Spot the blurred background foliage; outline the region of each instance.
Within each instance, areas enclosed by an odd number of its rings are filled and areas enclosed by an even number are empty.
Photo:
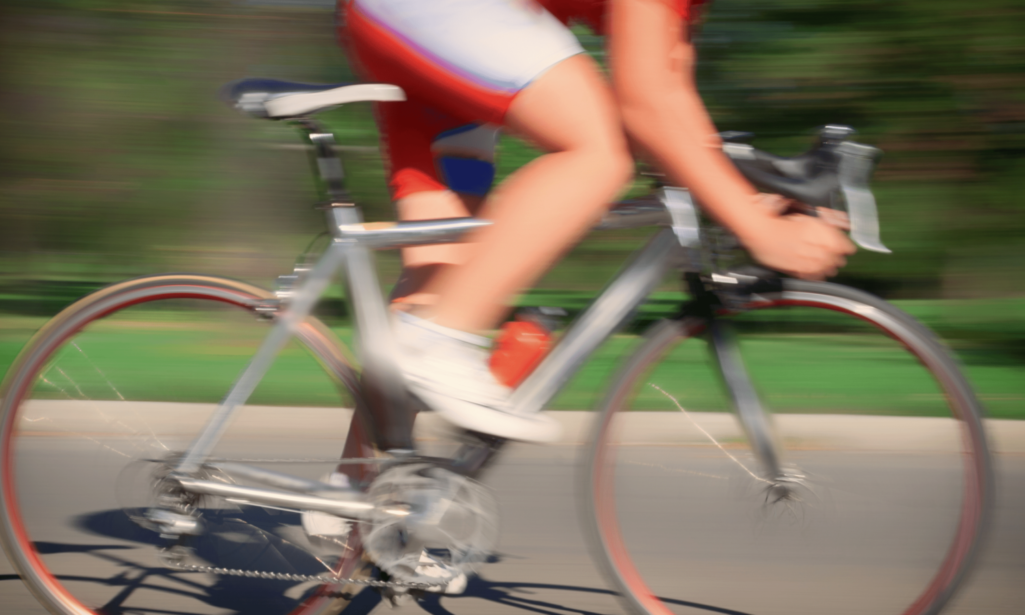
[[[244,118],[217,101],[219,85],[246,75],[333,83],[355,79],[335,41],[333,12],[330,0],[5,0],[0,13],[0,313],[50,315],[88,290],[121,278],[157,272],[191,270],[234,276],[267,286],[323,227],[301,144],[289,126]],[[1025,331],[1025,264],[1020,247],[1025,231],[1025,38],[1025,6],[1017,0],[716,0],[700,33],[700,87],[721,129],[754,131],[760,148],[795,154],[809,145],[817,125],[846,122],[859,130],[860,139],[886,151],[876,176],[884,239],[894,255],[858,254],[842,275],[842,280],[893,299],[948,301],[930,305],[942,332],[998,341],[1020,354]],[[534,295],[569,304],[596,291],[643,236],[615,232],[589,238],[538,284]],[[324,115],[345,147],[352,186],[372,220],[392,217],[369,108],[356,105]],[[508,138],[502,142],[501,174],[509,173],[537,153]],[[601,41],[580,30],[588,49],[600,57]],[[382,268],[388,276],[398,270],[394,255],[383,255]]]

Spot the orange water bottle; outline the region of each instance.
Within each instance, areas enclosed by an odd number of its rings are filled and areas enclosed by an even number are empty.
[[[526,378],[541,361],[550,348],[552,336],[549,329],[535,319],[518,315],[516,320],[505,323],[495,341],[495,348],[490,358],[489,366],[492,373],[500,383],[510,387],[515,387]]]

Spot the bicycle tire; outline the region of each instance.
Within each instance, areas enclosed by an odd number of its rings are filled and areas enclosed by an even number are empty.
[[[293,597],[266,599],[267,580],[215,578],[212,588],[155,563],[155,532],[136,528],[112,511],[68,517],[53,500],[95,500],[111,491],[106,485],[69,494],[44,482],[43,489],[53,490],[47,509],[58,518],[51,527],[35,523],[40,508],[31,509],[35,482],[20,477],[82,475],[74,456],[58,461],[31,451],[54,440],[100,471],[122,464],[116,480],[152,481],[153,461],[107,461],[106,452],[112,458],[122,455],[132,458],[181,440],[180,426],[160,427],[159,416],[180,406],[152,405],[155,397],[180,395],[176,384],[133,395],[118,378],[120,374],[144,375],[138,366],[163,347],[196,352],[179,363],[196,369],[163,372],[172,363],[164,363],[158,376],[184,385],[190,376],[202,383],[218,357],[204,363],[203,351],[221,351],[232,356],[232,380],[247,357],[234,344],[257,344],[261,336],[242,331],[259,327],[273,294],[254,286],[223,278],[184,274],[146,277],[116,284],[85,297],[56,315],[30,341],[12,365],[0,388],[0,543],[31,592],[50,612],[61,615],[81,615],[137,606],[132,600],[177,601],[190,612],[232,607],[232,595],[260,603],[261,611],[308,615],[340,612],[351,597],[352,587],[322,586],[301,590]],[[293,362],[316,360],[323,369],[321,391],[335,385],[355,405],[359,404],[357,367],[329,329],[311,317],[295,331],[295,338],[309,353],[288,351]],[[258,557],[293,566],[307,565],[307,558],[243,516],[232,520],[228,514],[216,517],[219,527],[239,529],[265,539]],[[331,563],[332,572],[344,578],[366,574],[357,530],[352,531],[344,554]],[[372,457],[373,451],[356,419],[345,448],[348,456]],[[32,435],[29,421],[43,421],[49,439]],[[84,426],[83,407],[106,423]],[[50,403],[42,416],[29,416],[33,404]],[[188,404],[167,423],[178,423],[196,404]],[[103,569],[102,563],[112,558],[123,560],[117,570]],[[209,316],[207,326],[191,331],[190,321]],[[136,310],[169,305],[164,311],[135,316]],[[114,544],[88,546],[100,534]],[[178,310],[187,309],[186,327],[179,326]],[[215,546],[212,550],[233,553],[234,547]],[[161,326],[172,330],[171,336],[159,336]],[[62,538],[62,542],[40,541],[48,536]],[[131,445],[141,454],[125,454]],[[116,357],[108,370],[105,357]],[[340,439],[325,448],[340,448]],[[132,463],[142,468],[135,477]],[[104,342],[116,350],[104,351]]]
[[[706,326],[706,321],[694,318],[659,322],[652,326],[634,355],[624,364],[602,403],[585,459],[583,485],[585,520],[591,548],[606,577],[619,593],[622,602],[634,613],[663,615],[680,606],[732,613],[776,612],[770,599],[779,597],[779,612],[794,613],[816,596],[829,594],[830,606],[817,605],[808,612],[842,612],[841,605],[850,605],[851,612],[899,612],[905,615],[934,615],[947,604],[970,570],[992,515],[993,481],[991,461],[982,422],[982,407],[956,363],[928,329],[903,312],[882,300],[862,292],[835,284],[785,279],[782,292],[754,297],[749,307],[753,314],[789,306],[801,306],[797,309],[816,308],[848,315],[869,325],[897,343],[891,348],[881,341],[870,340],[887,348],[889,361],[902,346],[934,380],[941,395],[929,394],[930,405],[942,396],[954,422],[935,419],[930,425],[945,426],[943,435],[961,439],[962,449],[943,456],[925,445],[926,452],[882,452],[883,465],[902,460],[916,467],[909,471],[874,466],[869,452],[837,452],[833,444],[820,444],[821,450],[815,450],[815,444],[795,453],[805,463],[818,457],[840,459],[846,454],[860,463],[856,472],[850,474],[857,486],[851,490],[838,492],[843,503],[832,502],[830,490],[836,490],[837,480],[828,489],[809,486],[808,496],[800,496],[796,505],[782,514],[795,527],[767,528],[760,524],[768,520],[768,526],[778,519],[767,491],[758,492],[755,515],[756,527],[753,537],[734,538],[739,526],[723,524],[734,532],[728,537],[709,538],[706,542],[723,541],[706,547],[696,538],[689,542],[696,545],[688,554],[707,548],[708,573],[713,580],[704,583],[696,578],[685,578],[681,583],[690,593],[684,598],[673,599],[670,595],[677,590],[666,583],[654,589],[644,577],[664,575],[658,566],[645,560],[655,549],[641,532],[627,526],[630,518],[655,518],[660,513],[636,512],[644,508],[675,507],[669,500],[678,489],[677,483],[669,484],[671,468],[658,468],[658,463],[645,465],[645,472],[655,473],[659,481],[659,494],[670,494],[655,502],[630,502],[628,496],[635,487],[626,481],[641,482],[627,465],[643,462],[642,453],[633,451],[644,447],[617,447],[614,441],[617,425],[630,407],[640,405],[638,393],[657,371],[662,360],[671,366],[670,351],[678,343],[698,335]],[[810,529],[818,520],[814,514],[825,514],[828,523],[849,522],[858,516],[844,512],[849,505],[854,510],[859,504],[850,504],[868,484],[887,492],[878,501],[920,498],[926,487],[942,485],[925,472],[938,472],[938,467],[951,468],[949,474],[962,477],[954,495],[938,488],[937,501],[942,501],[943,531],[953,533],[953,539],[943,544],[926,544],[919,549],[930,552],[929,569],[917,562],[923,557],[917,551],[912,555],[897,551],[904,546],[901,534],[908,525],[932,528],[941,524],[929,517],[919,520],[899,509],[897,514],[880,512],[875,524],[868,522],[864,536],[852,530],[847,549],[859,553],[845,560],[839,555],[825,559],[852,577],[851,595],[840,594],[840,589],[811,591],[802,585],[801,574],[817,579],[812,561],[801,560]],[[729,516],[728,507],[737,505],[736,475],[749,485],[742,490],[740,501],[751,494],[750,484],[757,482],[737,468],[727,490],[732,496],[724,507],[706,511],[699,495],[686,500],[691,508],[700,508],[704,519]],[[708,467],[738,466],[732,462],[710,462],[703,459],[732,457],[742,465],[745,453],[725,447],[703,448],[708,454],[695,453],[703,465],[678,472],[711,472]],[[715,571],[730,566],[745,568],[727,581],[733,589],[732,597],[703,586],[717,584]],[[895,477],[926,476],[918,482],[911,481],[906,496],[887,486],[886,472]],[[744,556],[725,564],[716,558],[719,552],[733,549],[747,539],[754,546],[748,551],[731,551],[731,555],[742,552]],[[886,575],[898,568],[904,574],[912,559],[922,569],[906,575],[915,579],[894,581],[892,592]],[[680,481],[696,494],[705,493],[699,485],[712,479],[698,477]],[[863,344],[861,351],[870,344],[856,335],[844,340],[845,334],[836,334],[834,343]],[[773,530],[801,544],[792,551],[784,551]],[[688,519],[680,507],[673,510],[671,518],[679,527],[686,527]],[[841,528],[827,527],[826,532],[817,534],[813,541],[828,542]],[[777,585],[766,591],[754,570],[771,577]],[[897,367],[911,361],[887,364],[895,379],[918,382],[918,378],[899,378]],[[894,565],[862,552],[879,552],[894,556]],[[766,558],[764,567],[735,563],[756,561],[754,553]],[[672,532],[658,533],[661,543],[673,543]],[[879,580],[876,588],[858,580],[859,576]],[[745,579],[762,590],[741,591]],[[703,564],[700,557],[690,556],[698,561],[685,569],[693,571]],[[863,504],[864,514],[872,513],[875,503]],[[757,349],[758,335],[751,335],[752,353]],[[864,386],[882,385],[884,381],[868,379]],[[768,360],[784,363],[786,358],[776,354]],[[894,545],[884,544],[879,534],[890,537]],[[767,554],[763,550],[763,543],[777,550]],[[659,381],[676,376],[663,371]],[[843,417],[824,417],[828,421],[847,420]],[[778,340],[762,332],[765,342]],[[814,370],[815,364],[802,364],[803,369]],[[885,530],[884,523],[894,523],[895,529]],[[809,419],[795,418],[792,424],[796,425]],[[822,482],[816,474],[808,483]],[[801,571],[790,579],[788,570]],[[617,498],[617,488],[628,495]],[[877,604],[855,604],[860,599]],[[679,457],[686,449],[673,449]],[[812,514],[804,514],[804,508],[813,508]],[[709,489],[709,493],[721,494],[722,490]],[[819,467],[829,467],[828,463],[819,462]],[[617,463],[616,455],[622,455],[624,459]],[[643,532],[651,533],[654,523]],[[916,474],[918,464],[925,468]],[[869,476],[857,478],[862,471]],[[753,373],[756,386],[761,384]],[[825,509],[826,513],[818,513],[817,508]],[[682,566],[674,572],[681,575]],[[742,349],[746,342],[741,335]],[[917,532],[906,532],[917,537]]]

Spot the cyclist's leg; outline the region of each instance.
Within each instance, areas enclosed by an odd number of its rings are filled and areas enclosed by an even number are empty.
[[[399,219],[405,221],[466,217],[475,214],[492,183],[494,172],[494,139],[497,128],[467,123],[414,100],[397,105],[382,105],[378,117],[384,148],[389,154],[389,162],[392,169],[390,185],[395,199]],[[468,247],[464,242],[410,247],[402,249],[403,273],[392,294],[393,306],[429,305],[436,302],[436,296],[422,290],[426,283],[443,268],[464,263],[467,259]],[[480,147],[472,149],[472,140],[464,137],[476,133],[484,137]]]
[[[571,55],[544,72],[511,99],[502,119],[510,128],[550,152],[510,177],[485,203],[485,214],[497,223],[475,239],[488,247],[482,251],[472,244],[408,250],[403,257],[409,274],[399,292],[406,294],[422,289],[411,302],[429,305],[440,292],[448,297],[435,307],[423,311],[440,324],[462,330],[486,329],[498,320],[510,295],[529,283],[588,228],[628,180],[632,164],[610,94],[594,63],[584,55]],[[465,214],[454,194],[443,192],[433,151],[440,125],[438,106],[466,101],[468,108],[452,110],[489,118],[505,104],[500,95],[492,102],[475,100],[457,79],[434,78],[429,94],[419,85],[431,75],[428,61],[415,76],[408,75],[408,66],[426,60],[412,52],[398,61],[380,51],[381,41],[387,36],[356,10],[351,21],[357,28],[353,48],[375,78],[396,81],[411,91],[409,103],[381,105],[378,115],[386,151],[392,165],[392,187],[399,201],[401,219],[439,218]],[[413,96],[438,97],[424,105]],[[472,259],[467,267],[446,267]]]
[[[526,11],[504,2],[410,4],[393,0],[357,0],[347,6],[349,54],[370,78],[400,84],[410,101],[378,107],[396,199],[447,187],[438,178],[431,150],[441,127],[438,114],[473,122],[503,123],[551,152],[514,175],[484,206],[497,224],[477,238],[480,242],[504,239],[483,253],[485,259],[470,271],[434,276],[427,291],[454,295],[438,308],[438,323],[469,330],[493,325],[510,295],[534,278],[586,229],[629,178],[631,162],[610,94],[594,63],[577,53],[582,51],[572,34],[547,13]],[[444,217],[443,197],[421,196],[425,217]],[[467,257],[462,255],[446,261],[452,263]],[[477,284],[484,277],[490,284]]]
[[[505,412],[508,393],[491,376],[476,346],[485,340],[461,332],[494,325],[510,295],[535,277],[586,230],[627,181],[632,165],[609,92],[594,63],[579,54],[582,50],[572,34],[545,12],[524,12],[524,7],[499,0],[455,4],[443,2],[410,4],[396,0],[356,0],[349,4],[348,24],[354,55],[374,79],[402,86],[410,99],[471,123],[506,124],[550,152],[516,174],[483,205],[495,218],[495,232],[485,232],[468,250],[472,260],[483,252],[486,264],[462,276],[463,267],[455,267],[432,281],[427,291],[442,290],[440,313],[455,308],[441,324],[405,319],[400,335],[407,378],[423,401],[465,428],[515,439],[550,439],[559,431],[550,420]],[[411,131],[402,138],[408,144],[416,142],[424,154],[423,132]],[[406,170],[396,165],[392,170],[393,183]],[[394,165],[399,151],[385,148]],[[494,251],[481,246],[494,239]],[[456,305],[468,296],[472,304]]]
[[[402,250],[403,271],[391,294],[393,309],[407,309],[417,306],[434,305],[437,301],[437,295],[427,291],[425,287],[442,269],[465,263],[468,259],[469,245],[464,243],[450,243],[409,247]],[[481,199],[475,196],[458,193],[447,190],[414,193],[398,200],[396,204],[399,219],[405,221],[463,217],[473,215],[480,205]]]
[[[562,251],[588,229],[629,178],[632,165],[607,86],[591,60],[582,54],[560,61],[514,97],[505,118],[507,126],[549,152],[511,176],[498,190],[485,199],[482,216],[495,220],[495,225],[469,243],[421,247],[403,250],[405,273],[394,297],[406,297],[405,302],[426,306],[435,304],[440,293],[450,298],[423,311],[434,316],[439,324],[463,330],[490,328],[500,317],[509,296],[526,285],[550,265]],[[391,165],[391,184],[402,220],[431,219],[469,215],[477,199],[483,198],[491,179],[460,176],[446,164],[445,133],[456,132],[450,127],[466,123],[415,99],[402,103],[381,105],[378,112],[383,144]],[[489,146],[466,152],[461,160],[492,169]],[[470,267],[449,267],[473,261]],[[488,131],[482,125],[474,131]],[[481,251],[476,244],[488,246]]]
[[[400,63],[388,57],[382,48],[394,46],[377,27],[351,5],[348,14],[351,36],[344,36],[350,56],[366,81],[396,82],[407,89],[407,100],[400,103],[376,104],[375,111],[391,193],[395,203],[399,220],[406,221],[464,217],[474,215],[492,185],[498,127],[471,120],[472,114],[446,112],[422,98],[423,89],[443,93],[448,99],[457,98],[446,79],[427,79],[423,71],[405,70],[416,54],[410,49]],[[460,243],[409,247],[402,249],[403,272],[391,295],[393,307],[399,309],[436,303],[436,296],[422,291],[425,284],[443,268],[466,262],[467,245]],[[428,80],[428,88],[419,82]]]
[[[427,288],[439,295],[439,302],[430,312],[437,324],[467,331],[492,327],[502,315],[509,297],[535,279],[592,226],[631,177],[632,163],[615,111],[611,94],[593,62],[587,56],[579,55],[564,60],[536,79],[515,98],[506,116],[506,126],[549,152],[512,175],[485,201],[481,215],[494,221],[494,225],[474,235],[466,265],[446,271]]]
[[[409,152],[408,143],[396,143],[392,161],[404,170],[392,177],[392,186],[397,198],[396,204],[400,220],[423,220],[461,217],[475,215],[492,185],[495,172],[495,156],[498,128],[490,125],[466,124],[455,118],[447,118],[437,110],[424,108],[436,121],[420,121],[420,125],[431,124],[430,134],[436,133],[428,145],[420,144],[416,152]],[[392,294],[393,306],[408,309],[414,306],[433,305],[438,300],[435,295],[424,290],[425,285],[443,269],[466,262],[470,251],[465,242],[404,248],[402,252],[404,271]],[[430,185],[417,185],[413,169],[420,175],[432,174],[433,180],[444,185],[447,189],[438,189]],[[407,115],[382,122],[382,131],[391,131],[397,124],[410,121]],[[438,131],[439,126],[451,124],[453,128]]]

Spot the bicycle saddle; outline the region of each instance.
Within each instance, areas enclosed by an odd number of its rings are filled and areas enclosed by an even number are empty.
[[[229,105],[251,116],[270,119],[279,119],[301,117],[343,104],[365,101],[401,101],[406,99],[403,90],[397,86],[385,84],[310,84],[260,78],[248,78],[229,83],[221,88],[220,98]]]

